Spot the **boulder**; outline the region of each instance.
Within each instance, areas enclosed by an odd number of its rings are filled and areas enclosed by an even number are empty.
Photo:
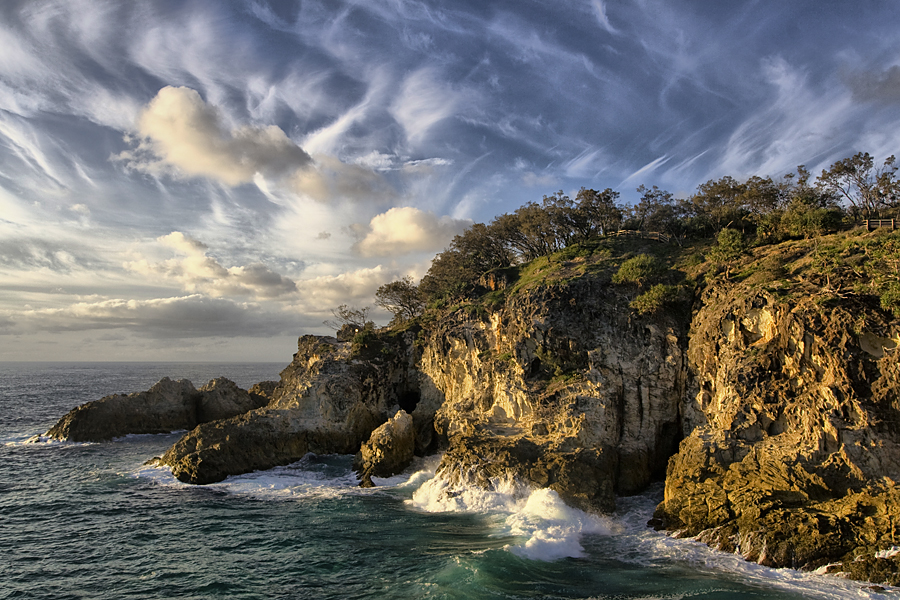
[[[372,477],[387,477],[400,473],[411,464],[414,457],[416,431],[412,417],[405,410],[400,410],[389,420],[373,431],[368,441],[363,444],[354,461],[354,468],[361,477],[361,487],[373,487]]]
[[[229,476],[291,463],[301,459],[307,452],[355,454],[377,427],[386,421],[391,406],[397,406],[402,388],[398,383],[405,366],[403,353],[379,354],[373,359],[362,359],[353,355],[351,345],[331,337],[301,336],[293,362],[281,374],[281,380],[269,404],[232,418],[202,424],[189,432],[166,452],[159,462],[172,468],[173,474],[181,481],[197,484],[215,483]]]
[[[616,471],[617,454],[612,449],[589,448],[561,449],[537,442],[525,436],[509,436],[486,433],[475,433],[451,439],[451,446],[438,467],[437,476],[445,478],[453,487],[477,486],[486,489],[493,489],[496,480],[512,478],[530,486],[555,490],[563,501],[572,506],[588,512],[599,513],[611,512],[615,507],[614,475]]]

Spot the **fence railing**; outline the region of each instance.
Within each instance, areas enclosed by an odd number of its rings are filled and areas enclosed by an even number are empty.
[[[862,224],[866,227],[867,231],[870,230],[882,227],[889,227],[893,230],[899,228],[900,228],[900,219],[882,219],[878,220],[864,220]]]
[[[652,232],[637,230],[620,230],[612,234],[617,237],[621,236],[636,237],[658,241],[663,243],[667,243],[671,242],[671,237],[666,234],[658,232]]]

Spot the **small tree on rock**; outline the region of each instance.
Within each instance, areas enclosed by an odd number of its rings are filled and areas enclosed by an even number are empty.
[[[375,295],[377,305],[392,313],[396,322],[409,320],[421,314],[424,304],[417,287],[413,282],[413,278],[408,276],[399,280],[388,283],[379,287]]]
[[[327,320],[323,323],[337,332],[337,337],[339,341],[349,341],[353,336],[362,331],[374,329],[375,325],[369,318],[370,307],[356,308],[343,304],[331,310],[334,320]]]

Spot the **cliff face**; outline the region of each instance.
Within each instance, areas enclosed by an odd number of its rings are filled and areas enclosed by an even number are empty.
[[[607,284],[601,277],[586,276],[562,284],[514,293],[502,308],[490,314],[461,310],[430,329],[419,365],[423,399],[440,406],[435,417],[435,431],[449,439],[450,447],[438,471],[453,482],[488,485],[491,477],[511,474],[531,484],[556,489],[569,503],[591,510],[612,510],[615,493],[630,494],[644,489],[654,475],[660,476],[681,435],[680,402],[686,390],[685,333],[676,318],[637,318],[627,305],[633,290]]]
[[[685,413],[699,416],[697,424],[670,462],[667,474],[665,498],[657,510],[658,526],[700,538],[724,550],[741,552],[747,559],[771,566],[816,567],[844,560],[830,570],[861,570],[864,561],[889,561],[874,558],[875,552],[898,543],[895,521],[900,500],[895,481],[900,480],[900,387],[900,325],[866,297],[836,295],[811,284],[795,283],[787,291],[745,283],[721,282],[707,289],[691,326],[688,356],[693,378]]]

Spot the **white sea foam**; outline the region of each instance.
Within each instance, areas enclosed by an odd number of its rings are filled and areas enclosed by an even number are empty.
[[[549,561],[570,557],[580,557],[585,554],[580,540],[584,534],[611,535],[617,528],[608,518],[591,515],[566,505],[555,491],[548,489],[533,489],[511,477],[490,479],[490,488],[465,485],[454,485],[442,477],[434,477],[421,485],[413,495],[409,505],[428,512],[470,512],[496,516],[497,536],[509,536],[517,540],[505,547],[515,554],[533,560]]]
[[[23,437],[9,438],[2,442],[4,446],[11,447],[23,447],[28,446],[47,447],[51,446],[66,447],[79,447],[93,444],[96,442],[74,442],[62,440],[58,440],[44,435],[33,435],[29,437]]]
[[[511,480],[491,480],[491,489],[452,485],[443,477],[435,477],[424,482],[407,502],[417,509],[430,512],[466,512],[493,515],[492,522],[497,529],[495,536],[512,536],[517,540],[505,547],[511,552],[526,559],[546,561],[585,556],[582,541],[587,534],[609,537],[614,559],[650,567],[677,563],[717,577],[727,572],[742,582],[824,600],[843,600],[849,598],[873,599],[886,597],[870,584],[844,579],[840,577],[787,569],[774,569],[745,561],[741,555],[717,551],[696,540],[673,538],[648,528],[646,524],[662,495],[660,486],[641,496],[617,499],[619,509],[609,517],[590,515],[565,504],[553,490],[533,489]],[[893,548],[883,553],[900,553],[900,548]]]
[[[229,477],[222,482],[203,486],[203,488],[236,495],[266,500],[295,500],[316,497],[336,497],[344,494],[360,492],[359,481],[347,465],[347,457],[329,455],[321,456],[309,454],[298,462],[285,466]],[[177,480],[168,467],[144,465],[133,476],[152,480],[158,484],[179,487],[192,487]]]
[[[536,489],[530,493],[523,507],[507,517],[506,523],[510,528],[512,534],[528,539],[524,542],[510,547],[513,553],[530,559],[547,561],[563,558],[584,556],[584,549],[581,545],[580,540],[584,534],[609,535],[617,533],[620,527],[608,518],[591,515],[566,505],[555,491],[548,489]]]
[[[730,573],[744,583],[799,594],[805,597],[826,600],[844,600],[848,598],[883,599],[885,595],[872,588],[871,584],[848,580],[838,576],[812,572],[805,572],[787,568],[775,569],[744,560],[742,555],[718,551],[695,539],[677,539],[649,529],[646,525],[656,503],[661,497],[661,489],[657,488],[650,493],[634,497],[618,499],[619,508],[615,519],[624,527],[617,539],[622,550],[617,557],[621,560],[650,567],[668,562],[674,562],[689,565],[698,571],[712,574]]]

